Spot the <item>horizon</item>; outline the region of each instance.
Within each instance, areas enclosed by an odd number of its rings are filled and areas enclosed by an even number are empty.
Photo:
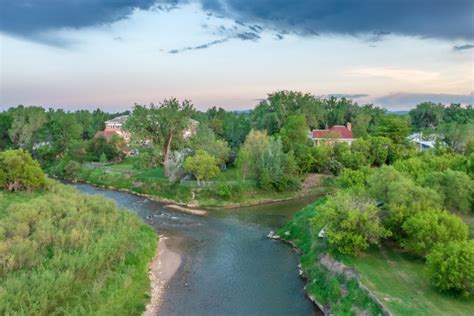
[[[295,90],[322,96],[346,97],[360,104],[370,104],[393,111],[408,110],[422,102],[474,104],[474,2],[457,0],[455,5],[441,1],[384,2],[380,7],[373,0],[362,3],[346,0],[336,2],[300,0],[289,3],[261,1],[252,2],[228,0],[161,1],[147,0],[112,3],[105,1],[83,1],[79,3],[61,3],[46,0],[35,2],[5,1],[0,28],[1,62],[0,95],[0,111],[20,104],[72,110],[98,108],[118,112],[131,109],[134,103],[147,104],[171,97],[191,100],[197,109],[204,110],[214,106],[230,110],[252,109],[269,93],[280,90]]]

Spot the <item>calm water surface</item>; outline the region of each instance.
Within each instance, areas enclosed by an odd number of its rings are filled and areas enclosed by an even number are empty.
[[[269,231],[285,224],[293,213],[314,200],[314,198],[228,210],[209,211],[208,216],[197,216],[165,208],[163,204],[130,194],[99,189],[88,185],[79,184],[75,186],[84,193],[99,194],[115,200],[120,207],[125,208],[137,214],[161,234],[170,238],[167,242],[168,247],[182,256],[182,264],[166,287],[163,303],[159,315],[321,315],[306,297],[303,290],[304,284],[297,272],[298,258],[291,248],[282,242],[271,240],[266,237]]]

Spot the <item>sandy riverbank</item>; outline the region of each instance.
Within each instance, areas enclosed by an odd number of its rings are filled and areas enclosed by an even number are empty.
[[[182,263],[181,255],[171,250],[167,246],[167,241],[169,238],[161,236],[158,243],[156,255],[150,264],[149,274],[151,290],[150,295],[151,296],[150,301],[147,305],[145,310],[142,315],[147,316],[157,315],[166,285],[176,272]]]

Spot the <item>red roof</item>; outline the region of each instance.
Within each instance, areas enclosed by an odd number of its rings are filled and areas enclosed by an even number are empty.
[[[353,135],[351,130],[350,130],[345,126],[340,125],[336,125],[328,129],[320,130],[313,130],[312,133],[312,137],[315,138],[336,138],[349,139],[353,139]]]

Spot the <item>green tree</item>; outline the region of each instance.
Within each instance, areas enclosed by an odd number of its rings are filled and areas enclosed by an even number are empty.
[[[418,130],[429,128],[436,128],[441,122],[443,117],[443,113],[444,107],[441,103],[437,104],[430,102],[424,102],[417,105],[415,109],[411,110],[409,113],[412,125]]]
[[[308,143],[308,134],[309,130],[304,116],[302,115],[290,115],[287,119],[286,123],[280,131],[280,135],[283,145],[285,151],[294,150],[297,145],[304,145]]]
[[[39,131],[47,121],[47,115],[42,107],[25,107],[20,105],[16,108],[10,109],[9,112],[13,120],[10,128],[8,131],[10,138],[15,147],[31,149],[36,141],[36,136]]]
[[[185,171],[192,173],[198,181],[198,185],[200,185],[200,181],[204,181],[212,179],[218,176],[220,171],[217,165],[217,160],[212,156],[203,150],[197,150],[194,156],[187,157],[183,165]]]
[[[183,139],[183,131],[189,126],[190,118],[193,112],[193,106],[187,99],[180,103],[176,98],[170,98],[161,102],[159,106],[151,105],[148,107],[140,105],[135,105],[132,113],[126,123],[126,128],[131,131],[134,136],[143,141],[150,140],[156,145],[162,147],[164,171],[165,176],[170,176],[169,164],[170,154],[174,144],[179,144]]]
[[[370,144],[370,156],[368,162],[377,166],[380,166],[386,163],[392,143],[390,139],[385,137],[380,137],[373,136],[375,137],[369,137],[368,140]]]
[[[12,125],[13,119],[9,112],[0,112],[0,150],[3,150],[9,148],[12,144],[9,134],[9,131]]]
[[[407,142],[407,137],[410,133],[410,126],[408,120],[402,116],[398,115],[383,115],[379,123],[375,128],[374,135],[389,138],[394,144],[402,144]]]
[[[44,187],[46,182],[46,178],[37,161],[33,160],[30,154],[26,151],[22,149],[16,150],[7,150],[0,153],[0,186],[9,191],[20,191],[24,190],[31,191],[40,189]]]
[[[441,194],[443,198],[443,203],[444,207],[451,211],[468,212],[474,210],[474,181],[465,172],[453,171],[448,169],[447,171],[441,172],[434,172],[427,175],[424,181],[424,185],[433,189]]]
[[[434,286],[443,291],[453,291],[461,294],[465,296],[471,296],[474,292],[474,239],[467,241],[454,241],[438,245],[427,257],[427,265],[431,281]]]
[[[257,169],[257,164],[263,152],[268,146],[269,142],[269,138],[266,132],[263,131],[251,130],[249,134],[248,134],[244,143],[241,147],[238,154],[237,160],[237,164],[243,174],[242,173],[242,178],[246,178],[250,174],[256,175]]]
[[[406,236],[403,241],[404,245],[415,252],[423,256],[430,252],[436,243],[445,244],[450,241],[463,241],[467,239],[468,228],[460,218],[445,211],[435,210],[424,210],[423,212],[419,212],[408,218],[402,226]]]
[[[325,228],[330,245],[342,253],[354,256],[368,248],[370,244],[378,245],[381,238],[389,237],[390,232],[384,229],[380,217],[380,212],[374,201],[347,191],[341,191],[334,196],[328,199],[326,203],[320,208],[322,218],[325,224]]]
[[[192,136],[189,140],[189,147],[194,151],[200,150],[204,150],[210,154],[215,157],[219,165],[224,166],[229,157],[230,149],[227,142],[216,138],[216,136],[211,128],[204,124],[201,124],[198,129],[195,135]]]
[[[83,131],[81,126],[76,120],[73,114],[69,113],[66,113],[62,110],[51,110],[48,114],[49,118],[47,123],[44,126],[46,137],[50,141],[55,153],[60,155],[64,153],[69,147],[72,142],[80,140]]]
[[[74,181],[78,179],[77,178],[81,169],[81,167],[79,163],[75,161],[71,160],[65,165],[64,170],[64,177],[68,180]]]

